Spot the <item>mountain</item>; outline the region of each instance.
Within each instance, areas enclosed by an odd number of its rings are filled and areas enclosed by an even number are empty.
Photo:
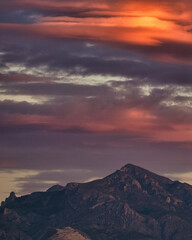
[[[52,187],[45,192],[37,192],[21,197],[16,197],[13,192],[0,207],[0,240],[61,240],[75,239],[80,240],[84,239],[101,240],[192,240],[192,186],[185,183],[180,183],[158,175],[139,167],[127,163],[127,165],[108,176],[102,179],[86,183],[69,183],[64,187],[57,185]],[[62,239],[58,237],[63,235]],[[73,237],[75,233],[77,238]]]

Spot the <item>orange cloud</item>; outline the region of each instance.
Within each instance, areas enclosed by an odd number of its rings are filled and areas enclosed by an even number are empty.
[[[107,0],[103,1],[89,1],[85,0],[77,1],[58,1],[54,2],[49,0],[44,1],[20,0],[16,0],[10,4],[8,3],[1,3],[0,6],[4,7],[30,9],[37,10],[43,13],[41,17],[37,16],[36,23],[30,24],[12,24],[0,23],[0,29],[2,33],[19,34],[30,37],[49,38],[65,38],[82,39],[120,44],[131,48],[132,45],[141,46],[155,46],[160,47],[168,42],[175,44],[179,43],[191,45],[192,41],[192,35],[191,31],[192,27],[192,19],[191,2],[186,0],[181,2],[177,1],[173,2],[169,0],[157,1],[153,1],[149,0],[144,2],[140,0],[127,2],[122,0],[112,2]],[[160,51],[155,57],[161,61],[185,62],[185,57],[182,58],[174,53],[170,53],[166,54]]]
[[[96,19],[92,18],[84,19],[70,18],[62,18],[62,22],[60,18],[40,18],[41,22],[39,23],[27,25],[25,24],[0,24],[0,29],[5,32],[6,31],[11,33],[14,32],[18,34],[22,34],[27,36],[46,37],[69,38],[89,39],[93,40],[113,42],[128,43],[148,45],[156,45],[160,44],[165,40],[187,43],[191,43],[192,39],[192,35],[191,32],[185,30],[185,28],[169,22],[163,21],[153,17],[123,18],[101,19]]]

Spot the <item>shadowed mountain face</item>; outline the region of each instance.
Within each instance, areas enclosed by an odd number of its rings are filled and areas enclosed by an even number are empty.
[[[110,175],[102,179],[87,183],[69,183],[65,187],[57,186],[53,187],[46,192],[38,192],[25,196],[17,198],[13,193],[2,205],[0,209],[0,240],[55,240],[60,239],[64,240],[73,239],[72,234],[76,234],[77,240],[91,239],[92,240],[145,240],[192,240],[192,186],[165,178],[133,165],[128,164],[121,169]],[[56,238],[61,235],[63,238]],[[68,232],[66,235],[66,228]]]

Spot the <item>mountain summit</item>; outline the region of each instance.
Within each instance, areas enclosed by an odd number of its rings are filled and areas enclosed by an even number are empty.
[[[69,183],[64,187],[57,185],[49,189],[45,192],[37,192],[24,196],[5,201],[0,210],[0,240],[39,240],[60,239],[64,240],[71,239],[75,240],[73,235],[78,239],[105,240],[183,240],[192,240],[192,186],[165,178],[142,168],[128,164],[105,178],[86,183]]]

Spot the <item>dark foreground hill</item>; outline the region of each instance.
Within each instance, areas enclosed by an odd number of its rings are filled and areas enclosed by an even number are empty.
[[[66,187],[56,186],[52,187],[46,192],[36,192],[26,196],[16,198],[13,192],[0,209],[0,240],[87,240],[85,239],[97,240],[192,240],[192,186],[175,181],[169,179],[155,174],[136,166],[129,164],[121,169],[110,175],[102,179],[87,183],[68,183]]]

